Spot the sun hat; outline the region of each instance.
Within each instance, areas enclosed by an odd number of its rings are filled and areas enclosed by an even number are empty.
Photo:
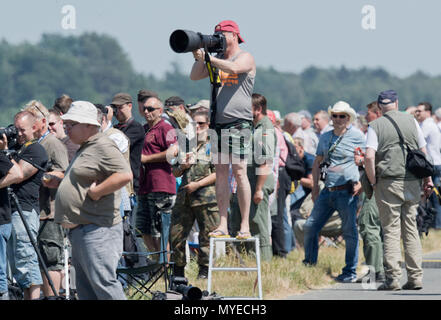
[[[332,106],[333,107],[329,106],[328,109],[328,113],[331,117],[333,113],[345,113],[349,115],[350,117],[350,121],[353,122],[355,121],[356,117],[356,113],[354,109],[350,107],[350,106],[347,102],[341,101],[339,101]]]
[[[84,124],[89,124],[101,127],[100,123],[98,121],[98,111],[94,104],[90,102],[86,101],[74,101],[71,105],[67,113],[60,117],[64,120],[69,120]]]
[[[204,108],[209,109],[210,107],[210,101],[206,99],[204,99],[197,102],[197,103],[188,107],[189,110],[195,110],[200,108]]]

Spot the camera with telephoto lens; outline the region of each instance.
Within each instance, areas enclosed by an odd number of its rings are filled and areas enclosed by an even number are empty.
[[[13,124],[12,124],[4,128],[0,128],[0,137],[2,137],[4,133],[5,137],[6,136],[8,144],[8,148],[13,148],[18,142],[18,132],[16,128]]]
[[[171,280],[170,289],[179,293],[183,295],[183,300],[201,300],[202,298],[202,292],[198,287],[194,287],[190,285],[188,285],[188,281],[187,278],[183,277],[177,277],[173,276]]]
[[[321,181],[325,181],[328,173],[328,169],[330,165],[331,164],[327,161],[325,161],[321,163],[319,167],[320,171],[320,179]]]
[[[191,52],[198,49],[202,48],[206,49],[209,53],[223,53],[226,49],[226,40],[224,35],[220,32],[216,32],[212,35],[204,35],[199,32],[195,32],[187,30],[178,29],[173,32],[170,37],[169,42],[172,50],[178,53],[182,53]]]

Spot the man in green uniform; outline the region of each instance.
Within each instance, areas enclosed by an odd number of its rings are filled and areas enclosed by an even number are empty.
[[[269,203],[268,199],[270,194],[274,191],[274,175],[272,169],[276,149],[277,139],[275,129],[270,119],[266,116],[267,104],[265,97],[259,94],[254,93],[252,96],[252,105],[254,129],[253,138],[253,160],[249,159],[247,173],[251,185],[252,197],[249,220],[250,226],[250,231],[252,236],[259,237],[261,254],[261,258],[266,261],[271,260],[272,256],[272,248],[271,244],[268,207]],[[234,206],[232,213],[232,229],[237,228],[238,207]]]
[[[199,229],[199,249],[198,259],[199,271],[198,278],[205,280],[208,276],[209,250],[209,232],[215,230],[220,221],[216,198],[215,186],[216,176],[215,167],[210,161],[211,156],[210,152],[211,148],[207,133],[209,124],[208,113],[201,112],[195,114],[193,118],[196,123],[196,130],[198,137],[197,151],[188,153],[186,159],[180,164],[173,165],[173,174],[177,177],[182,176],[182,182],[179,188],[175,205],[172,212],[171,222],[170,239],[172,250],[171,260],[175,263],[174,270],[174,275],[183,277],[186,263],[185,244],[195,220],[197,221]]]

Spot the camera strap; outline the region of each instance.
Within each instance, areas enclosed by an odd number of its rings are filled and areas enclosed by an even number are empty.
[[[334,152],[336,148],[341,141],[348,130],[346,130],[346,131],[343,135],[339,136],[337,140],[330,146],[327,153],[326,158],[325,160],[329,159],[330,155]]]
[[[210,128],[213,129],[215,128],[215,124],[217,108],[217,96],[218,90],[221,85],[221,83],[219,75],[217,68],[213,67],[211,64],[210,56],[208,52],[207,48],[205,48],[205,61],[209,75],[211,87],[212,87],[211,101],[211,105],[210,107],[211,111],[210,118]]]

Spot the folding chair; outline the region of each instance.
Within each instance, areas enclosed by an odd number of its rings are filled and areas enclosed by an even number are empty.
[[[118,279],[122,280],[125,284],[125,291],[128,299],[151,299],[153,295],[151,288],[162,278],[164,278],[165,286],[165,291],[167,291],[169,281],[171,274],[171,263],[164,259],[162,263],[149,259],[149,256],[156,255],[166,255],[168,251],[164,250],[165,251],[151,252],[123,252],[123,256],[132,255],[138,255],[145,258],[146,264],[142,265],[130,267],[124,266],[119,266],[116,271]]]

